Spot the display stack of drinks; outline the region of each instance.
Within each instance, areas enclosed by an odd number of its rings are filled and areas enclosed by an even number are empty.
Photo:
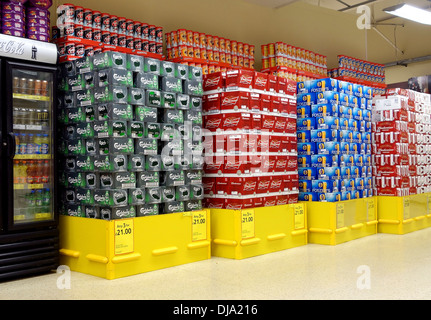
[[[129,217],[198,210],[202,208],[203,191],[202,180],[203,159],[202,154],[202,69],[180,64],[116,52],[105,52],[62,64],[62,75],[66,80],[61,85],[63,96],[59,108],[60,120],[63,125],[61,135],[61,180],[63,199],[62,214],[107,219],[117,219]]]
[[[297,146],[296,131],[296,85],[293,81],[259,72],[243,70],[237,70],[224,73],[220,72],[204,76],[204,128],[206,129],[204,142],[205,160],[204,178],[205,198],[205,206],[209,208],[232,209],[240,209],[281,205],[298,202]]]
[[[58,16],[57,25],[52,27],[53,38],[56,42],[59,48],[61,58],[71,58],[87,56],[95,53],[99,53],[106,49],[112,51],[126,51],[124,49],[138,53],[157,55],[153,57],[161,59],[163,56],[163,29],[162,27],[103,12],[69,4],[62,4],[57,9]]]
[[[24,37],[35,40],[47,42],[49,41],[50,25],[50,14],[48,10],[52,4],[52,0],[26,0],[14,1],[1,1],[1,32],[4,34],[19,37]]]
[[[369,197],[373,195],[371,152],[371,114],[373,94],[373,88],[338,80],[327,78],[298,83],[297,120],[299,183],[299,197],[301,201],[321,201],[332,202]]]
[[[373,164],[376,196],[406,196],[431,192],[431,170],[430,166],[431,160],[431,137],[430,133],[431,119],[431,94],[418,92],[412,90],[395,88],[396,89],[388,89],[386,96],[375,97],[373,109]]]
[[[51,152],[50,125],[49,121],[50,117],[48,105],[50,101],[48,89],[48,82],[45,80],[30,78],[19,78],[15,77],[13,80],[13,95],[14,99],[13,118],[13,126],[16,146],[13,164],[14,184],[15,210],[14,215],[16,220],[34,219],[37,214],[46,214],[50,212],[51,196],[50,188],[51,164]]]

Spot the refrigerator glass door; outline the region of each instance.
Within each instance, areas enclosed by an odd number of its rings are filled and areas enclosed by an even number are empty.
[[[12,67],[12,117],[13,135],[15,139],[15,150],[13,158],[13,200],[13,226],[18,225],[50,221],[54,220],[53,193],[54,181],[53,132],[52,128],[53,114],[53,81],[54,73],[38,71],[31,69]]]

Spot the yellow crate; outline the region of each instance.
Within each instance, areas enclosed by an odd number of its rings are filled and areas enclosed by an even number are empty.
[[[211,232],[213,240],[212,245],[212,255],[214,256],[235,259],[242,259],[278,251],[300,246],[307,244],[307,228],[306,209],[304,204],[293,204],[270,207],[265,207],[243,210],[215,209],[211,209]]]
[[[331,245],[335,245],[356,239],[375,234],[377,233],[377,200],[375,196],[370,198],[356,199],[337,202],[307,202],[308,238],[309,243]]]
[[[382,233],[399,234],[404,234],[426,228],[431,226],[431,211],[430,205],[431,193],[424,194],[420,194],[402,197],[382,196],[378,196],[378,203],[379,219],[378,232]]]
[[[71,270],[108,279],[114,279],[169,267],[207,259],[211,258],[211,231],[209,210],[168,214],[109,221],[94,219],[65,216],[60,216],[60,263],[69,266]]]

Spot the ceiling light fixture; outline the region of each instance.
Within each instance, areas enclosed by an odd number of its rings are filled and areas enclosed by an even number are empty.
[[[401,17],[407,19],[420,23],[424,24],[431,25],[431,12],[406,4],[399,4],[382,10],[387,13]]]

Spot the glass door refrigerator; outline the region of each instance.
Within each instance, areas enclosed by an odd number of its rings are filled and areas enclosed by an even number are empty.
[[[56,93],[56,80],[58,56],[57,48],[54,44],[0,34],[0,132],[1,136],[0,165],[0,281],[31,276],[49,272],[58,267],[58,215],[56,211],[55,151]]]

